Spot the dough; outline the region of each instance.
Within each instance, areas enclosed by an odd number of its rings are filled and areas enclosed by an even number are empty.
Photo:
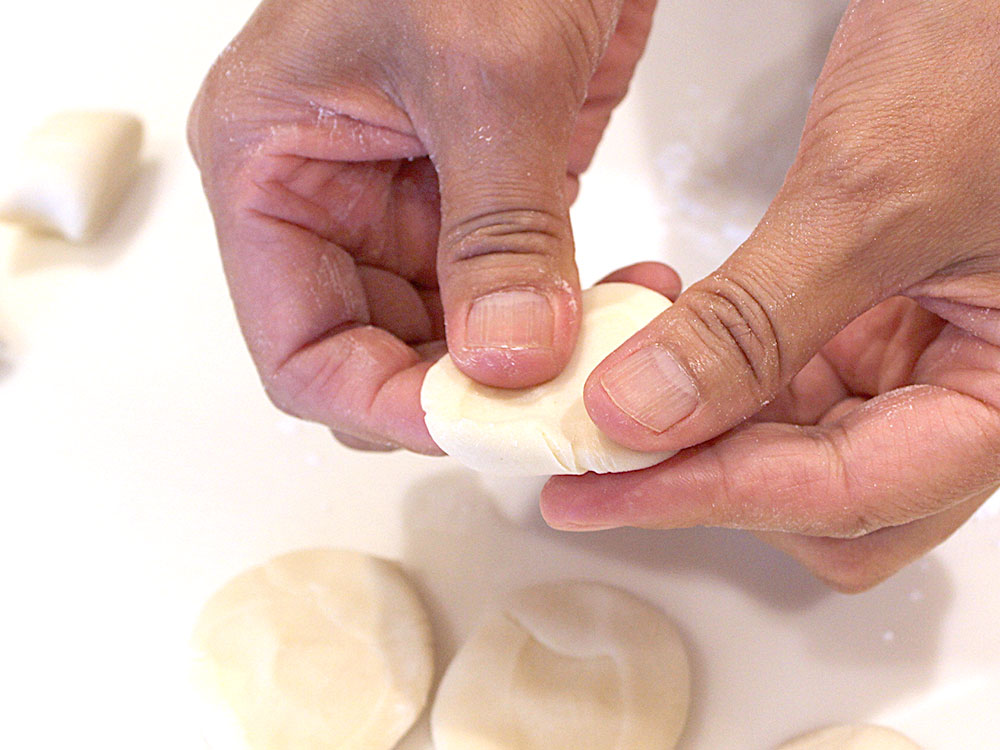
[[[389,750],[406,733],[426,703],[433,672],[430,629],[422,604],[398,568],[388,562],[353,551],[314,549],[289,553],[240,574],[212,596],[203,608],[194,631],[194,680],[206,703],[205,736],[212,750]]]
[[[143,135],[142,124],[138,118],[128,113],[107,111],[67,111],[52,116],[28,137],[11,165],[0,174],[0,218],[21,223],[35,229],[56,233],[73,242],[89,240],[111,216],[136,172]]]
[[[793,740],[781,746],[778,750],[921,750],[918,745],[899,733],[883,727],[867,725],[844,725],[825,728]]]
[[[519,592],[511,606],[484,622],[463,646],[445,673],[432,709],[431,728],[435,750],[552,750],[558,748],[585,748],[589,750],[668,750],[675,746],[685,723],[689,703],[690,681],[688,659],[677,630],[657,608],[624,592],[598,583],[564,582],[536,586]]]
[[[420,396],[429,433],[443,451],[470,467],[486,473],[527,476],[536,475],[624,472],[653,466],[673,453],[646,453],[629,450],[606,437],[589,418],[583,402],[583,387],[588,376],[603,359],[670,305],[669,299],[653,291],[633,284],[608,283],[583,291],[583,316],[578,346],[564,371],[553,380],[535,387],[518,390],[499,389],[479,384],[461,373],[448,356],[443,357],[427,373]]]

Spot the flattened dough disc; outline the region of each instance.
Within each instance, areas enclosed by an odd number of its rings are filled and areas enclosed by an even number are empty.
[[[566,582],[535,586],[522,591],[508,608],[484,622],[463,646],[445,673],[432,709],[431,726],[435,750],[552,750],[556,748],[585,748],[589,750],[667,750],[675,746],[686,720],[690,687],[688,658],[676,629],[657,608],[623,591],[598,583]]]
[[[353,551],[316,549],[288,553],[238,575],[211,597],[202,610],[193,635],[195,684],[206,699],[205,731],[212,750],[390,750],[410,727],[426,703],[433,672],[430,627],[422,605],[399,569],[391,563]]]
[[[895,731],[884,727],[869,725],[842,725],[824,728],[795,739],[781,746],[778,750],[922,750],[917,744]]]
[[[420,399],[429,432],[441,449],[467,466],[486,473],[521,476],[621,472],[653,466],[673,454],[637,452],[623,447],[604,435],[590,419],[583,402],[583,387],[589,374],[605,357],[671,305],[667,298],[641,286],[623,283],[601,284],[583,292],[581,333],[574,354],[564,371],[551,381],[532,388],[513,390],[483,386],[464,375],[446,355],[427,372]]]

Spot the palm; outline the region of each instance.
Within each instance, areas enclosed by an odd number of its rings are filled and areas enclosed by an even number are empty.
[[[943,321],[906,298],[895,298],[877,306],[851,323],[827,345],[794,379],[786,390],[755,417],[753,421],[779,421],[802,425],[833,423],[875,398],[906,386],[918,384],[939,384],[940,377],[933,374],[941,367],[942,341],[952,338],[954,331]]]

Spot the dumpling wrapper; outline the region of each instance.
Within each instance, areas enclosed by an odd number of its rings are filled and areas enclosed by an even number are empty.
[[[871,725],[841,725],[824,728],[792,740],[782,745],[778,750],[921,750],[920,746],[908,738],[893,730],[883,727]]]
[[[586,748],[590,750],[668,750],[676,745],[686,721],[690,694],[690,674],[687,654],[678,632],[664,614],[650,604],[614,587],[590,582],[562,582],[531,587],[520,592],[510,606],[485,621],[463,645],[445,673],[430,714],[434,750],[551,750],[555,748]]]
[[[434,670],[430,626],[422,604],[398,567],[387,561],[349,550],[313,549],[288,553],[239,574],[212,596],[204,606],[194,631],[194,682],[202,698],[201,727],[211,750],[390,750],[410,728],[426,703]]]
[[[427,372],[420,396],[428,431],[441,449],[462,463],[484,473],[515,476],[624,472],[650,467],[672,456],[672,452],[649,453],[631,450],[611,440],[591,421],[583,402],[583,388],[589,374],[607,356],[671,305],[669,299],[645,287],[624,283],[603,283],[583,292],[581,330],[575,351],[563,373],[547,383],[524,389],[503,389],[482,385],[463,374],[446,354]]]

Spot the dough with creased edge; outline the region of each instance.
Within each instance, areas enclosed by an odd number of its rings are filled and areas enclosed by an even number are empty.
[[[583,387],[588,376],[603,359],[671,305],[669,299],[638,284],[605,283],[583,291],[581,330],[576,348],[564,371],[548,383],[524,389],[504,389],[481,385],[462,373],[447,354],[428,371],[420,394],[428,431],[441,449],[465,465],[485,473],[516,476],[624,472],[649,467],[667,459],[673,452],[648,453],[631,450],[613,441],[598,429],[587,413],[583,401]]]
[[[676,745],[686,721],[690,696],[690,672],[687,654],[677,629],[658,608],[620,589],[594,582],[566,581],[533,586],[516,593],[511,604],[484,621],[460,649],[443,677],[430,713],[434,750],[552,750],[556,748],[585,748],[589,750],[668,750]]]
[[[779,750],[921,750],[919,745],[896,731],[885,727],[870,725],[839,725],[824,728],[799,737],[780,746]]]
[[[415,591],[396,564],[352,550],[310,549],[287,553],[235,576],[204,604],[193,634],[193,679],[201,700],[198,721],[210,750],[390,750],[409,729],[426,704],[433,673],[431,634],[428,618]]]
[[[109,221],[123,198],[138,169],[143,133],[142,121],[132,113],[109,110],[67,110],[52,115],[28,135],[0,174],[0,219],[21,224],[31,229],[57,234],[72,242],[83,242],[93,238]]]

